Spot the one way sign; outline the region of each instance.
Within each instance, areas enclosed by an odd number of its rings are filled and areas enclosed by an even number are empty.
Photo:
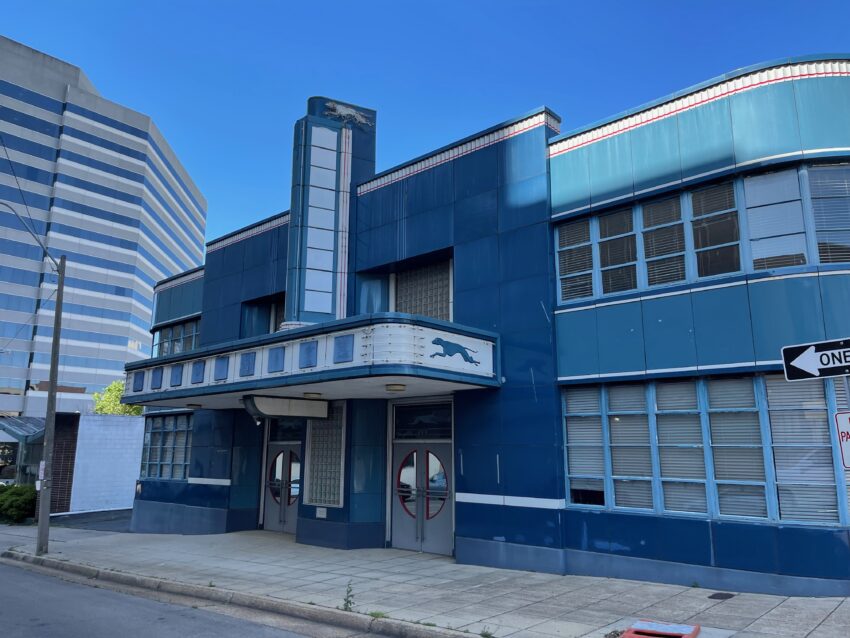
[[[782,352],[785,376],[788,381],[793,381],[816,378],[821,378],[850,375],[850,337],[841,340],[821,342],[787,346],[782,348]]]

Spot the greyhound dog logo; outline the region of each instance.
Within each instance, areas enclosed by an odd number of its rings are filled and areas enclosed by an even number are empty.
[[[362,127],[369,127],[374,125],[363,113],[351,107],[332,101],[326,101],[324,115],[337,118],[347,122],[352,122]]]
[[[465,362],[479,366],[480,362],[475,360],[470,353],[477,353],[477,351],[472,350],[454,342],[447,341],[438,337],[432,340],[432,344],[442,347],[442,352],[435,352],[429,356],[432,358],[437,357],[452,357],[458,353]]]

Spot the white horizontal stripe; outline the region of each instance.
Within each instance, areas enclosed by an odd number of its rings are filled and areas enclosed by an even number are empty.
[[[289,213],[278,218],[271,220],[228,237],[212,242],[207,245],[207,253],[217,250],[269,230],[289,223],[290,217]]]
[[[456,493],[456,502],[517,507],[547,509],[563,509],[566,505],[565,499],[553,499],[532,497],[514,496],[506,496],[490,494],[466,493]]]
[[[231,486],[231,479],[221,479],[209,478],[193,477],[189,477],[186,481],[190,484],[215,485],[222,486]]]
[[[204,270],[202,269],[183,276],[178,277],[163,284],[159,284],[155,285],[155,292],[161,292],[182,284],[188,283],[204,276]]]

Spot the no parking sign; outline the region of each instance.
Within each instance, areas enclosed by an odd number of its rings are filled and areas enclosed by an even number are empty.
[[[838,434],[838,440],[843,463],[845,469],[850,469],[850,412],[836,413],[835,417]]]

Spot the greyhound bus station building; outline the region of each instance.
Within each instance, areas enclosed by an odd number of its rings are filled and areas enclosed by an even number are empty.
[[[562,133],[559,115],[540,108],[376,175],[375,169],[376,112],[327,98],[309,98],[307,114],[295,124],[291,209],[207,243],[205,265],[162,281],[155,288],[154,358],[127,364],[126,402],[146,406],[145,443],[131,526],[138,532],[215,533],[259,528],[295,535],[297,542],[342,548],[395,547],[451,555],[461,562],[560,573],[603,575],[756,591],[832,595],[850,595],[850,475],[840,454],[834,415],[850,409],[847,377],[788,382],[782,374],[781,347],[850,336],[850,56],[819,56],[771,62],[733,72],[578,130]]]

